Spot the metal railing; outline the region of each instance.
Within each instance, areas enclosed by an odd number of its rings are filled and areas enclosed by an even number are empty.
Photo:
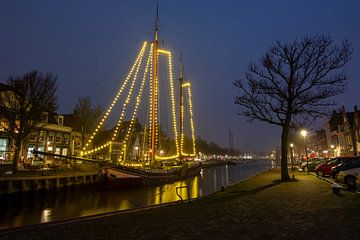
[[[180,194],[178,190],[181,189],[186,188],[187,192],[187,200],[190,201],[190,197],[189,188],[188,186],[182,186],[180,187],[176,187],[176,192],[177,196],[181,199],[182,202],[184,202],[184,200],[182,196]]]

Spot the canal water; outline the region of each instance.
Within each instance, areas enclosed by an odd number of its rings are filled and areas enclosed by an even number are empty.
[[[0,202],[0,229],[3,229],[28,225],[69,219],[120,210],[124,210],[177,201],[181,199],[176,193],[176,188],[188,186],[190,198],[196,198],[210,194],[221,190],[221,187],[225,187],[236,183],[246,178],[267,170],[273,167],[272,161],[264,160],[253,160],[243,163],[232,165],[216,166],[202,169],[200,175],[180,181],[159,186],[148,187],[124,190],[105,190],[98,188],[69,190],[49,193],[37,193],[7,197],[3,196]],[[180,188],[177,192],[185,199],[187,199],[187,192],[186,188]]]

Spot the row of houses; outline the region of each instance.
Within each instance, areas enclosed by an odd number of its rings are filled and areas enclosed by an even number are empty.
[[[37,126],[23,142],[23,148],[21,152],[21,161],[28,162],[38,159],[43,161],[45,157],[41,155],[34,155],[32,151],[34,150],[68,156],[76,156],[80,154],[82,140],[80,131],[79,131],[73,126],[65,125],[66,119],[66,115],[50,114],[48,112],[44,112],[42,118],[42,122],[37,125]],[[14,148],[14,141],[10,135],[1,127],[0,130],[0,159],[3,162],[9,162],[13,160]]]
[[[23,147],[20,154],[21,162],[25,164],[31,164],[37,162],[53,164],[57,157],[54,155],[71,156],[80,157],[83,146],[86,142],[89,136],[87,135],[82,136],[82,124],[79,118],[76,114],[58,114],[50,112],[42,112],[41,120],[23,142]],[[14,157],[15,141],[10,134],[6,131],[5,121],[0,117],[0,164],[12,162]],[[134,128],[134,133],[131,138],[131,145],[128,150],[127,155],[132,159],[138,159],[140,155],[144,150],[142,146],[143,135],[142,126],[136,121]],[[98,152],[92,156],[86,156],[107,161],[116,161],[120,159],[122,151],[121,142],[117,141],[113,141],[108,148]],[[93,140],[94,146],[99,146],[104,144],[110,139],[114,129],[100,130],[97,135]],[[0,83],[0,94],[9,93],[13,94],[13,90],[10,86]],[[119,133],[119,139],[122,139],[130,122],[124,122],[121,127]],[[50,155],[34,154],[33,150],[52,154]]]
[[[37,161],[53,164],[56,156],[44,156],[40,154],[34,154],[33,150],[59,155],[80,157],[83,144],[82,133],[81,135],[80,127],[75,120],[77,115],[71,114],[61,115],[44,112],[42,118],[42,120],[23,143],[23,149],[21,154],[22,162],[31,164]],[[0,163],[8,163],[12,162],[14,153],[14,141],[9,134],[6,133],[3,128],[0,128]],[[131,142],[132,142],[128,155],[133,161],[140,157],[140,153],[143,151],[141,141],[142,143],[143,137],[142,126],[136,122]],[[107,161],[116,161],[120,159],[121,151],[121,142],[115,141],[111,143],[110,147],[98,152],[92,156],[87,156],[89,157]],[[102,145],[113,134],[113,129],[107,130],[100,130],[93,142],[95,146]],[[129,122],[124,122],[119,134],[121,138],[128,126]],[[86,136],[84,140],[86,142],[89,136]]]
[[[62,115],[50,112],[42,112],[41,120],[25,139],[23,141],[22,148],[20,154],[21,162],[26,163],[33,163],[34,160],[51,160],[51,157],[47,157],[40,155],[34,155],[33,150],[68,156],[78,156],[82,147],[82,136],[80,130],[79,124],[76,124],[75,115],[73,114]],[[10,163],[13,161],[15,149],[15,141],[6,129],[6,121],[0,116],[0,163]],[[2,101],[9,99],[15,99],[12,97],[15,93],[14,88],[8,85],[0,83],[0,92]],[[10,104],[2,102],[2,112],[6,111],[10,112],[13,111]]]
[[[332,116],[324,123],[324,128],[315,132],[313,136],[311,141],[310,148],[320,156],[356,156],[360,155],[360,112],[356,105],[354,106],[353,111],[346,111],[345,107],[343,107],[337,111],[333,111]]]

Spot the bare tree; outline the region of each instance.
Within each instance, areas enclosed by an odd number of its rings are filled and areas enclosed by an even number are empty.
[[[9,86],[9,90],[0,94],[0,110],[2,118],[4,122],[4,130],[11,136],[14,141],[15,148],[14,159],[14,173],[16,172],[23,146],[23,142],[28,136],[42,121],[42,113],[56,110],[56,98],[55,94],[57,89],[56,82],[56,76],[49,73],[45,75],[37,71],[31,71],[19,77],[9,77],[6,84]]]
[[[74,112],[76,124],[79,128],[81,133],[82,141],[82,147],[84,147],[86,136],[89,133],[93,130],[102,112],[102,108],[100,107],[101,106],[93,107],[91,103],[91,99],[88,95],[84,97],[79,97],[76,105],[74,108]]]
[[[263,57],[259,59],[259,63],[251,63],[243,79],[235,81],[234,84],[239,90],[239,95],[235,97],[235,103],[241,107],[239,114],[247,117],[250,121],[257,120],[280,126],[282,129],[281,140],[281,179],[285,181],[290,179],[287,168],[288,142],[289,131],[296,122],[313,120],[328,113],[329,107],[336,104],[330,98],[344,92],[347,82],[347,76],[345,72],[342,68],[350,59],[352,54],[352,50],[347,40],[345,40],[339,45],[335,45],[329,36],[318,35],[316,36],[306,36],[301,39],[297,39],[289,43],[285,43],[278,41],[267,51]]]

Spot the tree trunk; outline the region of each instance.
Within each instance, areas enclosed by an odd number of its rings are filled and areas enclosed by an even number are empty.
[[[288,154],[288,141],[289,129],[289,125],[290,124],[286,123],[283,125],[281,139],[281,179],[282,181],[286,181],[290,180],[290,178],[288,172],[287,162]]]
[[[18,169],[18,165],[20,160],[20,157],[22,149],[22,141],[20,140],[16,140],[15,143],[15,149],[13,163],[13,174],[15,174],[16,173]]]
[[[82,125],[81,132],[81,144],[82,150],[85,146],[85,131],[83,126]]]
[[[351,131],[352,142],[353,148],[353,156],[355,156],[355,158],[358,154],[357,142],[355,128],[354,126]]]

